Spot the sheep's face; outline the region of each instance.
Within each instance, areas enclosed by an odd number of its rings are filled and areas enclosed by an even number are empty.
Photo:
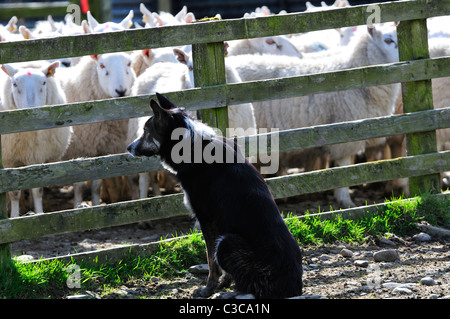
[[[96,63],[98,78],[101,88],[106,95],[112,98],[121,97],[130,95],[131,89],[135,79],[135,73],[131,66],[131,60],[129,54],[123,53],[111,53],[109,54],[96,55],[92,56]]]
[[[271,36],[273,37],[259,38],[249,39],[250,43],[261,52],[268,54],[277,55],[284,55],[288,56],[301,57],[301,55],[292,43],[288,39],[281,36]]]
[[[11,92],[16,108],[21,109],[42,106],[47,104],[47,88],[48,78],[54,74],[55,68],[59,66],[59,62],[55,62],[41,69],[29,68],[17,68],[10,65],[3,65],[2,68],[5,73],[10,77],[11,85]]]
[[[374,26],[368,29],[370,34],[378,47],[383,53],[387,59],[387,63],[397,62],[399,61],[398,44],[396,27],[399,23],[387,23],[385,24],[379,25],[376,27]]]

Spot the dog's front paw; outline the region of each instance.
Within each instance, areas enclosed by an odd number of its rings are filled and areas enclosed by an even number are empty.
[[[195,290],[193,294],[193,297],[199,298],[198,297],[202,298],[206,298],[212,295],[214,291],[214,289],[211,289],[205,286],[206,287],[200,287]]]

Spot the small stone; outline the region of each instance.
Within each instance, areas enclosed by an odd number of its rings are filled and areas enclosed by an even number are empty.
[[[357,266],[365,268],[368,267],[369,263],[369,261],[365,260],[356,260],[355,262],[354,260],[354,265]]]
[[[382,288],[392,289],[399,288],[406,288],[411,289],[417,286],[417,284],[413,283],[400,283],[392,282],[382,283]]]
[[[424,242],[430,241],[431,240],[431,236],[426,233],[422,232],[421,233],[414,235],[413,238],[415,241]]]
[[[14,257],[14,260],[22,262],[26,262],[30,261],[34,259],[34,257],[30,255],[22,255],[20,256]]]
[[[353,252],[350,250],[345,248],[341,250],[340,253],[343,257],[347,258],[351,258],[353,256]]]
[[[429,299],[437,299],[440,297],[436,294],[431,294],[429,297]]]
[[[420,282],[422,285],[431,286],[435,285],[437,283],[430,277],[429,276],[422,278],[420,281]]]
[[[397,244],[389,239],[384,237],[382,237],[379,242],[380,242],[380,244],[388,246],[396,246]]]
[[[405,287],[397,287],[392,290],[392,293],[397,294],[397,293],[400,294],[411,295],[412,293],[413,292],[409,289]]]
[[[331,256],[324,254],[322,254],[322,255],[318,257],[318,259],[324,261],[331,260],[332,258]]]
[[[384,250],[374,253],[373,257],[376,262],[390,262],[394,261],[399,260],[399,255],[397,250],[390,249],[392,250]]]
[[[189,272],[193,274],[208,274],[209,272],[209,268],[208,264],[199,264],[201,265],[196,265],[192,266],[189,268]]]

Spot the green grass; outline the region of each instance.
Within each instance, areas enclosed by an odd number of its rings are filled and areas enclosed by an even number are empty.
[[[190,266],[206,262],[205,244],[200,233],[191,232],[185,239],[164,242],[160,243],[155,253],[151,256],[127,258],[114,265],[96,264],[85,265],[81,263],[76,264],[80,271],[81,289],[68,289],[67,280],[72,273],[67,271],[69,266],[76,263],[65,263],[59,260],[48,261],[36,263],[24,263],[13,261],[8,267],[4,267],[0,272],[0,298],[59,298],[88,290],[98,290],[107,291],[133,280],[148,280],[152,277],[172,278],[182,276]],[[338,215],[328,220],[322,220],[317,216],[312,216],[307,213],[304,218],[286,218],[286,224],[300,245],[311,245],[337,242],[362,243],[369,238],[391,233],[401,236],[412,234],[417,231],[415,224],[423,220],[435,225],[450,225],[450,198],[439,199],[431,196],[423,196],[410,201],[388,201],[384,209],[374,213],[368,213],[365,217],[353,220],[345,219]],[[293,217],[290,213],[287,217]]]

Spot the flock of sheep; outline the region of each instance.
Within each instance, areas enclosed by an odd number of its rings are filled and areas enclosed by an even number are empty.
[[[140,50],[133,52],[101,54],[56,61],[40,61],[2,65],[0,73],[0,111],[113,98],[127,96],[175,91],[194,87],[191,45],[181,47]],[[381,25],[363,26],[263,38],[229,41],[226,47],[226,79],[231,83],[333,71],[370,65],[398,62],[396,22]],[[247,135],[256,133],[259,128],[277,128],[281,130],[390,115],[401,112],[400,84],[387,85],[283,99],[243,104],[229,107],[229,127],[244,129]],[[124,152],[128,144],[141,134],[146,118],[135,118],[28,132],[2,135],[2,154],[4,167],[14,167],[87,157],[93,157]],[[304,168],[308,170],[327,166],[330,161],[338,166],[349,165],[355,155],[366,152],[367,158],[377,150],[384,149],[384,156],[400,156],[404,151],[403,138],[393,137],[354,142],[280,154],[280,172],[286,172],[288,168]],[[125,30],[132,26],[133,11],[120,23],[109,22],[99,23],[88,11],[88,21],[83,21],[81,26],[75,24],[69,14],[63,22],[54,22],[52,18],[38,22],[32,31],[22,25],[16,33],[17,18],[13,17],[6,26],[0,26],[0,41],[7,41]],[[430,55],[434,57],[450,55],[450,17],[428,19]],[[141,3],[141,11],[146,28],[195,22],[195,16],[184,8],[175,16],[165,12],[152,13]],[[141,173],[138,184],[129,177],[133,198],[147,198],[150,181],[154,194],[160,194],[156,173]],[[435,108],[450,106],[449,78],[439,78],[432,81]],[[354,206],[348,188],[335,189],[336,199],[345,207]],[[450,129],[437,131],[438,150],[450,149]],[[20,190],[8,193],[11,204],[11,217],[19,216]],[[35,213],[43,212],[41,189],[33,189],[32,193]],[[83,204],[82,183],[75,183],[74,188],[74,206],[78,207]],[[91,182],[93,205],[99,205],[101,180]],[[337,0],[333,5],[317,7],[309,5],[307,10],[323,10],[350,5],[346,0]],[[268,8],[262,7],[247,15],[243,18],[272,14]],[[143,28],[136,23],[135,28]]]

